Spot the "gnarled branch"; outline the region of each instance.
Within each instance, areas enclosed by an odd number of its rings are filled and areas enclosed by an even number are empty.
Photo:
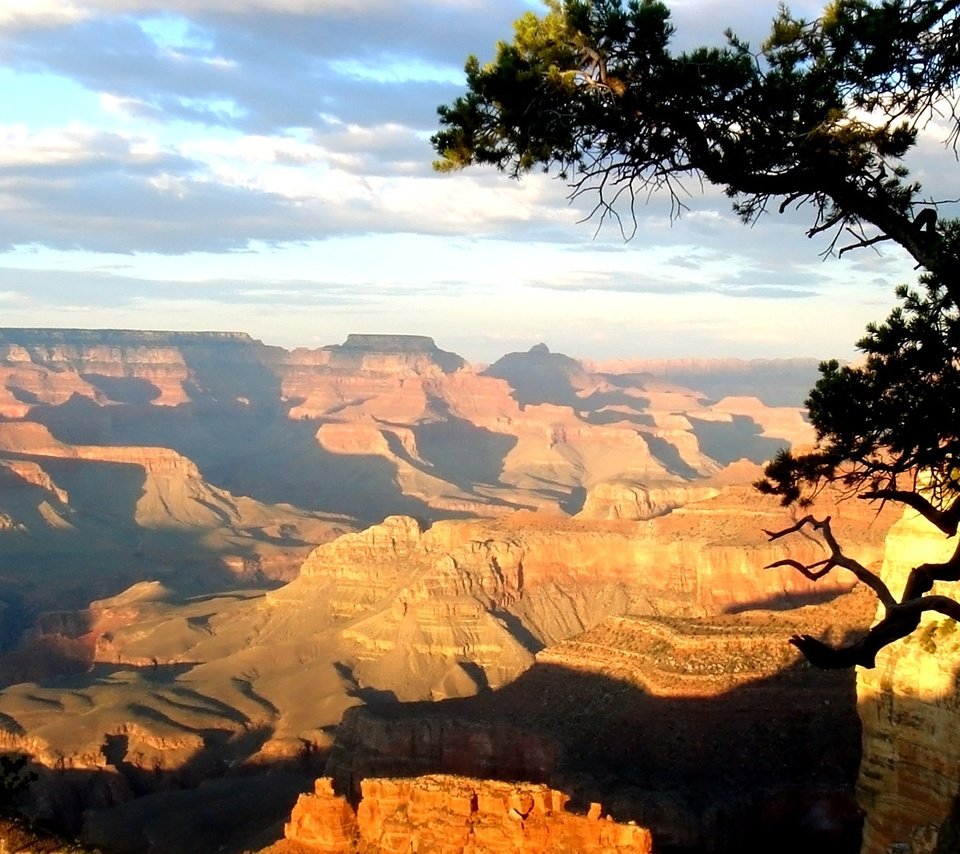
[[[956,500],[945,510],[940,510],[921,494],[911,491],[892,489],[873,489],[862,493],[859,497],[864,500],[892,500],[910,507],[915,510],[948,536],[956,535],[960,521],[960,500]]]
[[[821,669],[843,669],[858,665],[868,669],[875,667],[877,653],[884,647],[912,633],[919,624],[922,612],[935,611],[960,622],[960,602],[945,596],[926,596],[898,604],[887,612],[887,616],[872,627],[864,637],[854,643],[841,647],[832,647],[809,635],[795,635],[789,641],[815,666]]]
[[[830,552],[830,557],[824,561],[819,561],[805,566],[796,561],[788,559],[770,564],[767,568],[786,565],[796,568],[807,577],[814,581],[825,575],[834,567],[839,566],[853,573],[858,580],[870,587],[888,612],[898,605],[886,584],[873,572],[854,559],[844,555],[830,527],[831,517],[827,516],[822,520],[818,520],[812,515],[807,515],[788,528],[776,532],[765,530],[769,540],[773,541],[789,534],[798,532],[808,525],[821,534]],[[824,569],[814,573],[812,569],[823,565]]]
[[[948,562],[922,564],[911,570],[901,600],[897,602],[886,585],[877,575],[843,554],[830,528],[830,516],[820,521],[808,514],[789,527],[779,531],[765,531],[771,541],[802,530],[808,526],[820,532],[831,552],[829,558],[805,565],[793,559],[785,559],[772,563],[767,567],[791,566],[815,582],[837,565],[852,571],[859,580],[871,587],[884,607],[885,616],[869,630],[863,638],[847,646],[833,647],[810,635],[802,634],[794,635],[789,641],[815,666],[822,669],[841,669],[859,665],[866,668],[874,668],[879,650],[916,630],[924,612],[935,611],[960,622],[960,602],[943,595],[926,595],[937,581],[960,581],[960,543]],[[918,497],[913,493],[904,493],[895,499],[914,506],[905,496]],[[944,514],[956,513],[954,504]],[[876,492],[896,493],[896,490],[880,490]],[[885,497],[896,498],[892,493]]]

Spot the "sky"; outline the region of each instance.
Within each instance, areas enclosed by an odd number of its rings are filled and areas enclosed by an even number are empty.
[[[850,357],[866,323],[887,316],[896,283],[916,279],[910,261],[891,245],[824,259],[827,240],[806,240],[804,213],[769,214],[750,228],[738,222],[718,189],[689,184],[688,210],[672,221],[667,199],[655,196],[637,209],[637,231],[629,241],[614,227],[583,221],[590,206],[570,202],[564,182],[539,173],[516,182],[490,168],[435,174],[429,136],[437,129],[435,108],[462,93],[466,55],[490,59],[497,39],[510,39],[512,21],[539,3],[520,0],[0,0],[0,326],[19,326],[243,331],[267,343],[292,348],[340,343],[349,333],[407,333],[433,336],[439,346],[480,364],[544,341],[551,349],[582,358]],[[677,48],[721,42],[728,25],[756,45],[776,11],[775,0],[673,0]],[[914,175],[943,198],[960,196],[957,159],[943,148],[944,127],[927,126],[911,165]],[[818,3],[793,2],[795,13],[816,15]]]

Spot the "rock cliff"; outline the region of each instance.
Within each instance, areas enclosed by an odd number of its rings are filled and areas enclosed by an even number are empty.
[[[540,854],[568,851],[583,854],[651,854],[652,842],[649,831],[634,824],[619,824],[602,815],[601,804],[592,804],[585,816],[566,811],[569,796],[543,785],[504,782],[440,775],[408,779],[369,779],[362,782],[362,797],[355,815],[345,798],[334,795],[330,779],[318,779],[313,795],[301,795],[285,828],[285,837],[313,850],[337,854],[373,850],[384,852],[443,851],[452,854],[495,854],[518,851]],[[283,846],[267,850],[282,854]]]
[[[782,509],[728,487],[717,495],[646,521],[574,519],[526,512],[495,520],[441,520],[428,527],[402,515],[315,548],[294,581],[269,591],[183,597],[169,581],[135,586],[122,595],[101,599],[77,614],[51,614],[39,623],[33,644],[70,641],[91,670],[67,695],[53,684],[12,686],[0,694],[0,724],[10,745],[46,762],[138,785],[152,763],[175,779],[178,767],[198,770],[228,759],[256,765],[329,749],[333,726],[342,723],[334,750],[346,779],[443,770],[485,777],[501,774],[574,789],[578,797],[620,804],[615,772],[604,784],[592,777],[598,767],[632,769],[649,762],[648,779],[675,778],[682,744],[705,744],[692,720],[712,720],[716,739],[731,725],[743,737],[779,703],[792,711],[843,697],[836,685],[824,696],[807,685],[800,695],[777,669],[793,663],[786,637],[818,626],[807,607],[759,632],[751,609],[795,606],[836,596],[851,585],[849,578],[826,579],[825,593],[793,573],[761,569],[788,545],[767,543],[759,528],[780,525]],[[358,704],[407,708],[396,701],[473,697],[488,710],[473,727],[427,714],[404,724],[347,711]],[[795,738],[807,744],[796,767],[810,772],[813,752],[837,763],[842,752],[809,731],[802,715],[799,723],[785,722],[775,744],[781,747]],[[861,505],[844,505],[835,516],[836,528],[880,549],[882,521],[863,518]],[[647,800],[633,819],[678,833],[687,811],[667,819]],[[597,739],[597,756],[580,747],[595,709],[611,735]],[[651,763],[651,748],[633,737],[670,720],[676,728],[656,736],[664,751]],[[725,776],[717,769],[706,775],[693,755],[683,766],[707,789]],[[680,706],[661,715],[642,698],[670,694]],[[752,718],[726,695],[765,697]],[[745,768],[742,755],[712,751],[732,768]],[[819,547],[806,541],[788,546],[811,560]],[[752,802],[718,808],[717,816],[753,809]],[[616,717],[644,709],[655,721]],[[719,825],[693,823],[697,834],[716,831]],[[770,688],[746,690],[745,684],[759,680]],[[426,765],[410,765],[411,747]],[[738,780],[765,778],[755,769]]]
[[[715,497],[720,491],[714,486],[685,486],[650,488],[638,483],[602,482],[595,485],[588,491],[583,507],[577,515],[582,518],[643,520],[663,515],[686,504]]]
[[[907,638],[880,651],[874,670],[858,670],[857,686],[860,715],[863,726],[863,757],[857,789],[860,802],[866,812],[862,854],[884,854],[895,850],[904,854],[947,854],[955,843],[957,824],[954,814],[960,798],[960,638],[955,622],[937,615],[925,615],[918,630]],[[943,560],[952,554],[957,545],[916,514],[909,511],[891,528],[882,576],[896,596],[901,592],[910,568],[921,563]],[[956,597],[956,584],[938,583],[933,592]]]
[[[200,549],[209,556],[197,561],[196,556],[178,555],[178,560],[212,563],[242,577],[292,578],[311,546],[350,528],[348,520],[326,518],[287,506],[271,507],[209,484],[194,461],[172,449],[163,447],[73,444],[57,440],[45,425],[28,421],[0,422],[0,482],[8,484],[0,501],[20,539],[8,538],[0,547],[39,552],[49,548],[71,549],[79,566],[95,559],[103,550],[169,552],[184,548],[182,543],[163,542],[164,531],[174,536],[189,532],[204,540]],[[137,564],[136,554],[119,556],[119,560]],[[65,535],[59,540],[43,537],[53,531]],[[127,545],[135,536],[136,546]]]
[[[8,329],[0,329],[0,412],[10,417],[22,417],[38,404],[61,404],[76,394],[105,403],[173,406],[187,402],[194,393],[204,388],[194,382],[198,374],[196,363],[218,358],[226,364],[250,364],[249,354],[256,342],[244,333],[195,333],[122,330],[44,329]]]
[[[700,616],[754,604],[793,603],[850,589],[854,578],[842,572],[814,584],[793,571],[762,569],[785,554],[812,562],[824,548],[812,540],[769,543],[761,531],[782,525],[782,507],[744,488],[728,487],[662,516],[641,522],[576,519],[519,513],[497,521],[440,520],[425,531],[412,519],[400,516],[317,548],[302,565],[301,576],[330,584],[331,608],[337,618],[363,617],[348,628],[346,636],[375,656],[401,645],[416,649],[421,643],[410,638],[402,645],[400,627],[417,625],[422,637],[439,637],[460,621],[464,626],[481,617],[474,607],[503,619],[514,616],[528,637],[543,645],[562,640],[595,624],[607,614],[624,611]],[[835,530],[857,541],[865,561],[880,560],[888,515],[877,518],[860,505],[849,503],[833,508]],[[487,638],[500,634],[488,626]],[[495,643],[501,657],[505,646]]]

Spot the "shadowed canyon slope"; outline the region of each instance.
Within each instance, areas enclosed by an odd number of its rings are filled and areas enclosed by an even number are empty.
[[[478,369],[421,336],[351,336],[342,345],[286,351],[239,334],[0,329],[0,679],[0,739],[5,748],[30,754],[41,777],[30,792],[33,812],[80,829],[92,843],[122,850],[186,851],[197,841],[238,851],[267,836],[226,828],[225,800],[251,797],[250,819],[279,828],[297,789],[329,763],[333,779],[350,790],[364,776],[448,772],[497,777],[513,773],[616,808],[617,819],[634,819],[680,846],[699,846],[726,821],[772,807],[771,796],[806,775],[829,793],[850,790],[855,759],[813,739],[836,759],[818,766],[806,748],[778,772],[773,757],[753,782],[727,752],[738,798],[722,796],[699,818],[690,803],[727,774],[696,768],[695,717],[717,736],[739,719],[741,736],[765,719],[775,698],[805,710],[777,742],[806,738],[822,724],[849,735],[852,694],[848,683],[817,683],[784,642],[792,631],[857,631],[871,615],[850,576],[837,573],[814,586],[794,571],[762,567],[786,556],[810,562],[824,553],[815,540],[768,543],[761,529],[783,527],[785,511],[747,486],[776,449],[813,439],[792,389],[813,382],[814,363],[634,363],[592,367],[538,346]],[[402,751],[378,767],[377,745],[419,745],[418,736],[376,722],[421,716],[422,700],[441,717],[416,755],[430,758],[433,744],[476,759],[470,767],[413,767]],[[879,562],[890,517],[825,497],[838,536],[859,543],[859,559]],[[685,784],[623,727],[644,730],[656,718],[657,737],[694,776]],[[624,781],[648,760],[651,797],[641,798]],[[183,834],[164,829],[154,817],[175,806],[184,815]],[[678,657],[702,664],[703,674],[676,670]],[[263,769],[287,775],[271,787]],[[614,762],[614,733],[626,748]],[[676,718],[677,737],[660,728]]]

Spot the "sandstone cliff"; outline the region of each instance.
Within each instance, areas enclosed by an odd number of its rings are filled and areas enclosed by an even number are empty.
[[[960,637],[953,620],[930,614],[924,616],[920,628],[909,637],[880,651],[874,670],[858,670],[857,685],[860,714],[863,725],[863,757],[858,784],[858,797],[866,812],[862,854],[884,854],[895,849],[904,854],[945,854],[952,849],[944,839],[957,832],[955,818],[952,827],[946,826],[960,798]],[[896,597],[900,594],[911,567],[948,558],[957,545],[909,509],[889,533],[882,576]],[[956,584],[938,583],[933,592],[956,597]]]
[[[601,804],[592,804],[586,816],[567,812],[568,795],[541,785],[437,775],[410,779],[368,779],[362,783],[362,798],[355,815],[346,799],[334,794],[330,779],[317,779],[314,794],[301,796],[284,831],[287,839],[313,850],[336,854],[373,850],[384,852],[443,851],[452,854],[492,854],[521,851],[531,854],[559,854],[564,851],[585,854],[648,854],[653,850],[650,832],[633,824],[619,824],[603,818]],[[279,854],[285,850],[282,844],[267,850]]]
[[[213,350],[222,361],[249,364],[248,354],[254,341],[243,333],[186,333],[121,330],[42,329],[9,329],[0,329],[0,412],[11,417],[22,417],[38,404],[61,404],[76,394],[106,403],[122,403],[174,406],[190,400],[189,385],[198,372],[194,363],[208,361]],[[194,391],[204,387],[196,383]]]
[[[613,784],[575,782],[596,767],[632,767],[649,761],[649,749],[629,737],[625,754],[617,760],[613,742],[650,729],[650,721],[616,718],[635,707],[660,717],[640,698],[683,689],[682,698],[722,697],[757,679],[772,684],[760,708],[766,717],[777,701],[792,710],[829,699],[806,687],[805,700],[780,696],[778,668],[792,664],[785,640],[793,631],[812,631],[816,623],[805,608],[765,632],[744,635],[737,616],[722,612],[794,605],[836,595],[852,584],[841,576],[813,586],[795,573],[761,569],[789,548],[804,560],[818,556],[816,543],[768,544],[759,529],[782,524],[781,508],[729,487],[715,496],[646,521],[576,519],[527,513],[496,520],[442,520],[426,528],[410,517],[397,517],[315,548],[295,580],[275,590],[183,597],[169,581],[137,585],[122,595],[100,599],[82,612],[51,614],[38,625],[33,643],[70,640],[91,670],[67,695],[53,684],[13,686],[0,694],[0,725],[10,749],[24,750],[48,766],[99,774],[118,801],[117,785],[139,786],[152,766],[176,780],[184,767],[188,778],[227,760],[250,768],[326,751],[342,718],[335,753],[354,743],[343,771],[352,781],[371,774],[409,773],[409,745],[418,744],[418,757],[461,757],[467,767],[417,767],[416,773],[444,770],[490,777],[511,768],[516,779],[562,783],[615,805],[621,796]],[[367,726],[351,741],[353,706],[396,707],[401,700],[502,697],[506,705],[473,728],[432,718],[412,733],[388,726],[379,737]],[[880,550],[882,521],[864,518],[861,505],[845,505],[836,513],[836,529]],[[662,793],[632,818],[677,832],[689,814],[661,815],[670,798]],[[598,703],[610,735],[597,740],[601,756],[576,748]],[[717,699],[716,739],[725,725],[757,725],[731,701]],[[841,752],[789,724],[778,739],[798,738],[835,759]],[[660,733],[662,745],[705,744],[692,728],[678,728],[684,739]],[[687,637],[664,617],[707,620]],[[648,767],[652,781],[669,767],[662,757]],[[568,691],[557,670],[579,674]],[[696,771],[705,788],[722,778]],[[810,770],[810,753],[804,752],[799,767]],[[751,804],[723,808],[740,815]],[[715,632],[708,620],[727,621]],[[703,763],[691,757],[686,770]]]
[[[439,520],[424,532],[412,518],[395,517],[364,532],[343,537],[316,549],[302,566],[301,576],[332,584],[331,608],[338,619],[368,614],[348,628],[347,637],[376,654],[395,648],[398,625],[417,623],[428,635],[456,624],[455,613],[467,624],[475,606],[499,616],[514,615],[528,634],[542,645],[555,642],[597,623],[604,615],[628,609],[638,613],[705,615],[743,606],[832,594],[852,587],[853,577],[839,572],[814,584],[793,571],[762,569],[787,554],[802,560],[815,560],[824,547],[812,540],[769,543],[761,530],[783,526],[783,512],[775,500],[765,499],[746,488],[728,487],[659,517],[640,522],[570,519],[518,513],[506,519],[490,521]],[[865,561],[880,560],[889,514],[878,518],[861,505],[849,503],[832,509],[836,531],[857,541]],[[455,600],[459,610],[448,610]]]
[[[720,491],[713,486],[684,486],[649,488],[640,483],[602,482],[593,486],[588,492],[582,508],[577,516],[582,518],[644,520],[665,514],[686,504],[715,497]]]
[[[0,502],[10,529],[18,534],[0,542],[0,551],[28,552],[37,555],[47,551],[72,552],[75,572],[101,559],[104,551],[116,551],[120,577],[132,580],[141,554],[170,555],[185,563],[207,563],[253,581],[257,578],[294,578],[300,562],[312,546],[352,527],[348,520],[303,512],[289,506],[269,506],[211,485],[193,460],[166,447],[73,444],[58,440],[45,425],[27,421],[0,423],[0,483],[6,484]],[[193,536],[194,554],[183,554],[186,536]],[[54,588],[59,580],[52,576],[46,580]]]

